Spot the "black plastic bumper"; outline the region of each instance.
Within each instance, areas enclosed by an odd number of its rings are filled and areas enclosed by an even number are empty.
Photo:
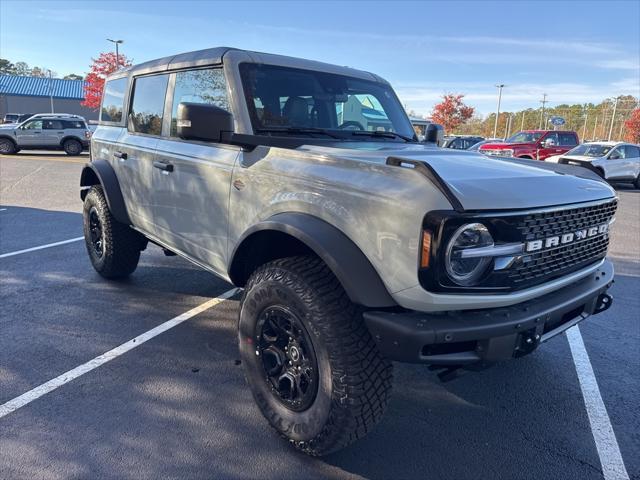
[[[597,270],[584,279],[550,294],[509,307],[479,310],[429,313],[411,311],[406,312],[369,311],[364,313],[365,322],[383,355],[392,360],[404,362],[447,366],[482,365],[525,355],[536,349],[538,345],[592,315],[608,309],[612,302],[612,297],[606,293],[613,281],[614,271],[611,263],[606,260]]]

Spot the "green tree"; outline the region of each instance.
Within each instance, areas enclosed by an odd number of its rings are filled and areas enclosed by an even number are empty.
[[[8,60],[3,58],[0,58],[0,74],[7,74],[11,75],[15,74],[15,65]]]

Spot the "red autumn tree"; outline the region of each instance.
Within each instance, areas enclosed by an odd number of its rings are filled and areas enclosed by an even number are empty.
[[[114,52],[108,52],[106,53],[101,53],[97,59],[92,59],[93,63],[89,72],[85,79],[86,82],[84,88],[85,99],[83,100],[82,105],[96,110],[100,107],[104,84],[106,76],[120,68],[130,66],[132,62],[120,53],[117,60]]]
[[[447,94],[443,96],[443,101],[435,106],[432,113],[432,122],[442,124],[446,133],[451,133],[458,127],[464,123],[472,117],[474,113],[474,108],[465,105],[463,101],[464,95]]]
[[[625,122],[625,136],[624,140],[628,142],[633,143],[640,144],[640,108],[636,108],[631,114],[630,118]]]

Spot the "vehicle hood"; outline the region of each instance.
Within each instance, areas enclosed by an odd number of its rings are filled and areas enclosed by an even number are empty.
[[[510,149],[516,147],[526,147],[534,145],[533,143],[489,143],[481,146],[479,150],[490,149]]]
[[[592,163],[593,161],[598,160],[603,157],[596,157],[580,155],[565,155],[561,155],[562,160],[563,159],[572,160],[582,162]]]
[[[445,149],[423,144],[397,144],[393,142],[349,143],[354,148],[344,148],[344,144],[337,144],[333,147],[310,145],[301,146],[298,150],[342,159],[387,164],[397,159],[426,164],[429,170],[437,174],[426,177],[439,188],[454,196],[458,207],[465,211],[484,210],[525,209],[585,202],[614,197],[615,193],[611,187],[592,171],[567,165],[552,164],[531,160],[508,158],[494,158],[473,152]],[[416,170],[415,175],[423,174]]]

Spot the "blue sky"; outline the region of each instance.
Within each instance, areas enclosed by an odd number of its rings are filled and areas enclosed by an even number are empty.
[[[391,81],[407,109],[427,115],[443,93],[465,93],[467,102],[484,115],[496,109],[496,83],[504,83],[503,110],[538,107],[542,93],[547,93],[550,104],[594,102],[621,94],[640,95],[640,1],[605,1],[397,2],[387,1],[321,2],[167,2],[0,1],[0,57],[53,69],[60,74],[85,73],[96,54],[113,48],[105,38],[124,39],[121,51],[136,63],[180,52],[223,45],[315,59],[372,71]]]

